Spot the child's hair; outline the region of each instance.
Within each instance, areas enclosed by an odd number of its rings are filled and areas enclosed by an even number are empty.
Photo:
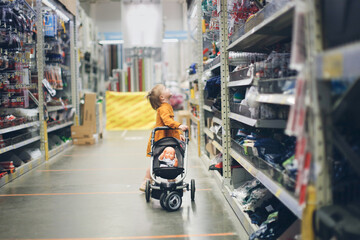
[[[160,98],[161,92],[164,86],[165,85],[159,84],[157,84],[157,85],[153,87],[151,91],[148,93],[147,98],[149,101],[153,109],[156,110],[160,107],[161,103]]]

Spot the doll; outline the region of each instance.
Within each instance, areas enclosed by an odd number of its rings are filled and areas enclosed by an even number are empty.
[[[171,147],[166,147],[162,153],[159,157],[158,159],[160,160],[160,167],[177,167],[178,165],[178,160],[176,157],[175,149]]]

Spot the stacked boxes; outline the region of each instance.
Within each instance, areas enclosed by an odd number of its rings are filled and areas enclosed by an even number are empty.
[[[73,139],[74,144],[77,145],[91,145],[96,143],[98,138],[97,131],[96,108],[96,94],[94,93],[86,93],[85,96],[85,101],[83,115],[83,125],[79,126],[72,126],[71,129],[71,135]]]

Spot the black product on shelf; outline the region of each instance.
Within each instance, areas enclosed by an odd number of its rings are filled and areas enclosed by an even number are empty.
[[[2,159],[5,161],[12,161],[15,167],[17,167],[21,166],[22,162],[22,161],[14,152],[10,152],[6,154],[5,154]]]
[[[330,48],[338,46],[360,40],[360,28],[354,26],[360,22],[360,17],[359,13],[360,5],[360,1],[356,0],[344,0],[340,1],[336,0],[321,0],[322,11],[322,15],[323,33],[324,44],[325,48]]]
[[[316,210],[314,219],[318,219],[318,224],[315,224],[315,231],[316,235],[322,239],[334,239],[341,240],[356,239],[360,239],[360,227],[359,229],[360,221],[360,203],[355,203],[348,206],[333,205],[320,208],[321,209]]]
[[[26,163],[30,161],[31,159],[31,155],[29,154],[24,150],[20,150],[18,154],[18,156],[21,160],[22,162]]]

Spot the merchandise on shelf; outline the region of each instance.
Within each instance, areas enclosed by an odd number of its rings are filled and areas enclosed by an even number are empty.
[[[293,191],[295,187],[295,183],[297,175],[298,165],[297,161],[294,157],[295,153],[296,139],[288,136],[271,131],[264,131],[258,130],[254,132],[250,129],[245,128],[237,129],[232,129],[233,134],[232,139],[232,148],[244,157],[248,159],[254,166],[260,169],[265,173],[270,176],[276,181],[283,185],[289,190]]]
[[[255,1],[247,0],[230,0],[232,1],[228,1],[228,6],[227,6],[229,14],[228,25],[229,38],[237,29],[238,29],[244,25],[246,21],[259,11],[259,8],[256,6]],[[266,1],[260,1],[265,5]]]
[[[30,105],[28,90],[32,92],[36,90],[36,86],[33,85],[31,72],[34,71],[34,66],[32,62],[35,45],[33,38],[34,36],[34,30],[33,25],[35,17],[32,11],[23,5],[23,1],[16,0],[14,1],[3,1],[0,5],[0,33],[1,37],[0,42],[0,81],[1,107],[8,108],[28,108]]]
[[[250,239],[277,239],[296,219],[296,217],[256,179],[252,179],[243,183],[242,185],[233,191],[232,196],[242,205],[244,212],[248,214],[252,224],[260,226],[258,230],[253,233],[250,237]]]

